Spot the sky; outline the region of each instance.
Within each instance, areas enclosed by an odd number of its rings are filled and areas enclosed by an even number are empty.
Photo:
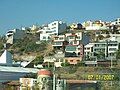
[[[0,35],[5,35],[6,32],[10,29],[18,28],[26,26],[30,26],[34,24],[40,25],[49,23],[55,20],[61,20],[67,23],[72,23],[79,22],[81,23],[88,20],[98,20],[109,21],[113,21],[117,18],[120,17],[120,0],[0,0]]]

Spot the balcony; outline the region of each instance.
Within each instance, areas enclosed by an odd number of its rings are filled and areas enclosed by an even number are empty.
[[[52,46],[63,46],[63,42],[53,42]]]

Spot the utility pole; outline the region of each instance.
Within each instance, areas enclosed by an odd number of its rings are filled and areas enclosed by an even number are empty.
[[[55,69],[55,64],[54,62],[53,74],[53,90],[56,90],[56,82]]]
[[[113,67],[112,63],[113,65],[112,59],[111,57],[111,68]]]

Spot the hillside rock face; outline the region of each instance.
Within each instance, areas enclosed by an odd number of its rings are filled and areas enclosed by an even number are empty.
[[[19,55],[15,54],[14,57],[14,59],[22,61],[31,61],[35,59],[36,57],[36,55]]]

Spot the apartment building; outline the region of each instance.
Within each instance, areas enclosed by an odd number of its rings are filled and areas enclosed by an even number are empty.
[[[88,30],[106,30],[110,28],[106,26],[106,23],[100,20],[95,20],[97,21],[89,21],[85,22],[82,24],[85,29]]]
[[[74,42],[74,41],[78,41],[82,40],[82,32],[78,32],[76,33],[66,33],[65,35],[66,39],[69,43],[73,43],[73,45],[76,44],[80,44],[78,42]]]
[[[84,46],[84,55],[87,57],[92,57],[93,55],[93,51],[94,43],[90,43]]]
[[[53,40],[52,38],[53,43],[53,47],[60,47],[65,46],[69,44],[70,45],[80,45],[80,40],[82,40],[82,32],[77,32],[79,33],[67,33],[64,35],[54,35],[52,36]]]
[[[64,49],[64,55],[65,53],[64,58],[65,56],[64,60],[69,62],[71,64],[76,64],[80,61],[82,60],[84,53],[84,49],[83,51],[84,48],[82,42],[81,44],[82,38],[82,34],[84,33],[80,32],[76,32],[78,33],[67,33],[64,35],[57,35],[53,36],[53,40],[52,38],[53,43],[53,47],[56,48],[62,48],[63,51]]]
[[[55,35],[54,37],[53,35],[53,39],[52,42],[53,40],[52,45],[54,47],[58,47],[62,48],[62,46],[64,46],[65,39],[65,35]]]
[[[83,57],[83,53],[84,49],[83,51],[84,47],[83,49],[83,44],[79,44],[81,45],[67,45],[65,49],[65,57],[76,57],[80,56]]]
[[[66,23],[65,23],[61,21],[53,21],[55,22],[51,22],[50,24],[43,26],[43,28],[39,30],[40,34],[40,40],[45,40],[42,38],[45,38],[45,36],[47,41],[48,38],[47,37],[53,35],[58,35],[65,31],[67,26]]]
[[[120,18],[117,18],[115,21],[111,22],[111,25],[120,25]]]
[[[119,43],[116,41],[100,41],[102,42],[89,43],[89,44],[85,46],[84,51],[85,56],[94,57],[96,57],[99,59],[101,58],[102,60],[104,58],[109,59],[114,58],[115,60],[116,56],[116,52],[119,48]],[[97,57],[98,56],[99,56],[99,58]]]

